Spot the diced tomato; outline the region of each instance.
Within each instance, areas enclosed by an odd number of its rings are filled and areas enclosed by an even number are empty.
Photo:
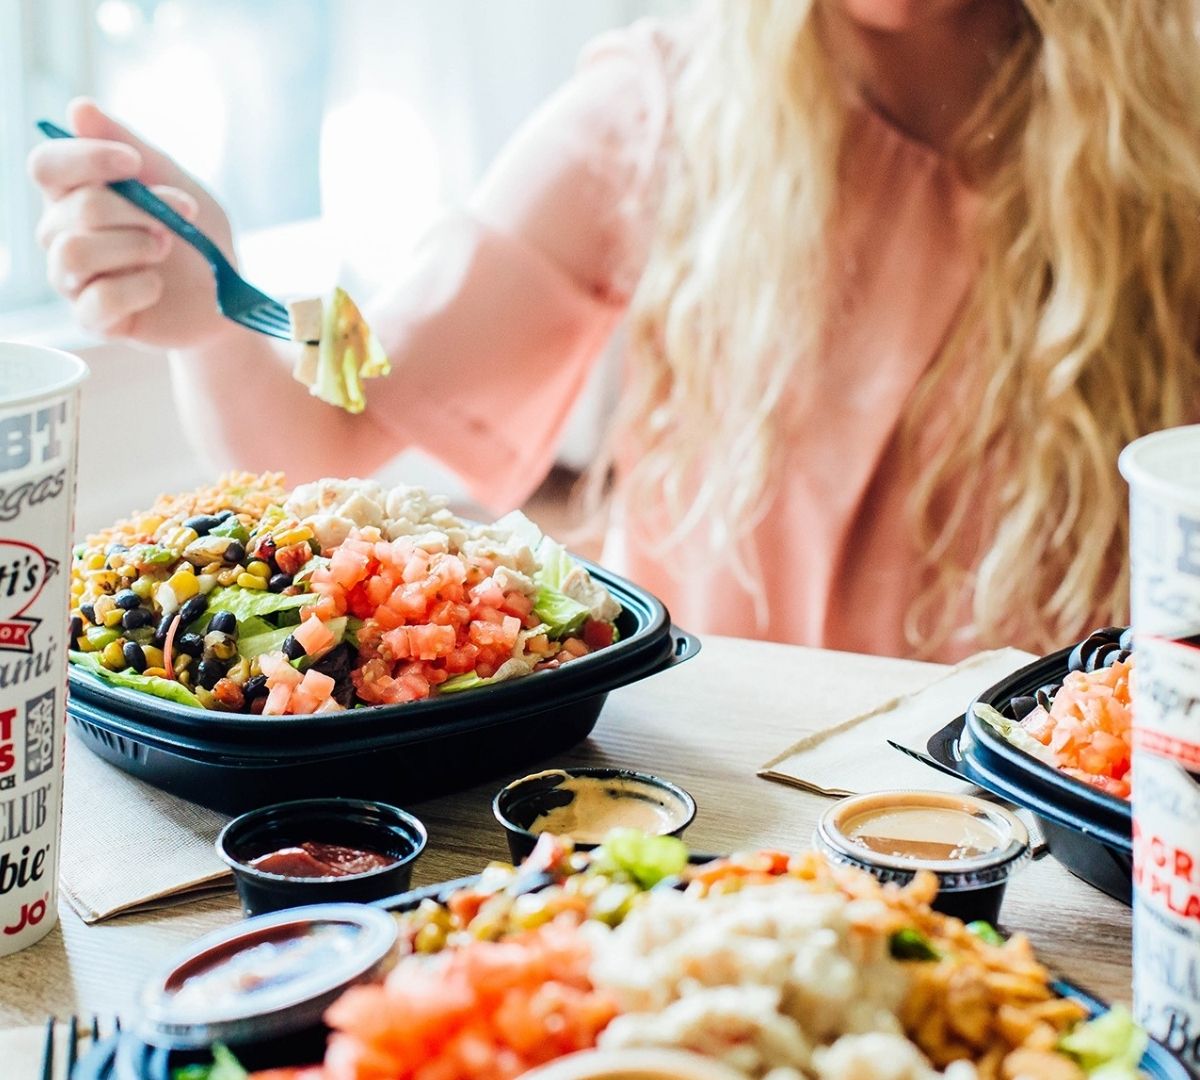
[[[532,614],[534,603],[531,598],[519,592],[511,591],[504,594],[504,599],[500,609],[508,614],[516,617],[524,622]]]
[[[589,617],[585,622],[582,631],[583,642],[593,651],[612,646],[614,639],[614,629],[613,624]]]
[[[313,669],[310,669],[304,673],[300,686],[300,690],[315,697],[320,701],[327,699],[332,693],[335,687],[335,680],[328,675]]]
[[[284,653],[280,652],[266,653],[259,657],[260,672],[267,677],[267,686],[273,688],[279,684],[290,688],[300,684],[303,676],[290,663]]]
[[[284,715],[287,711],[293,692],[293,686],[278,681],[269,691],[263,710],[263,715]]]
[[[327,568],[331,580],[347,589],[351,588],[367,576],[371,561],[367,554],[362,553],[349,546],[349,540],[336,549]]]
[[[327,651],[336,643],[336,639],[326,624],[316,617],[311,617],[302,621],[300,625],[292,632],[292,636],[305,650],[306,654],[312,657],[316,657]]]

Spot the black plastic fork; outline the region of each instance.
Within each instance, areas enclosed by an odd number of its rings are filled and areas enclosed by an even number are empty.
[[[44,1048],[39,1080],[55,1080],[56,1042],[56,1032],[59,1022],[52,1016],[46,1021]],[[72,1015],[67,1022],[67,1036],[65,1058],[65,1068],[61,1075],[62,1080],[70,1080],[77,1063],[81,1030],[77,1016]],[[99,1018],[93,1014],[88,1032],[90,1039],[89,1047],[95,1047],[101,1040]],[[114,1033],[120,1033],[121,1027],[119,1019],[114,1019]]]
[[[222,315],[254,331],[285,340],[291,340],[291,319],[284,305],[246,282],[236,271],[214,241],[184,218],[141,183],[132,179],[110,183],[108,187],[160,222],[200,252],[212,269],[215,278],[217,306]],[[37,126],[47,137],[56,139],[75,138],[71,133],[46,120],[39,120]]]

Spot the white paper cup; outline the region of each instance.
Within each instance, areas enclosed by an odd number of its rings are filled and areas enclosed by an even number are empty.
[[[1200,634],[1200,425],[1161,431],[1133,442],[1120,456],[1120,469],[1130,485],[1132,583],[1131,592],[1136,664],[1131,682],[1134,719],[1133,764],[1134,897],[1133,937],[1134,999],[1136,1016],[1149,1032],[1177,1054],[1194,1074],[1200,1075],[1200,683],[1200,647],[1185,640]]]
[[[57,921],[57,894],[65,721],[68,603],[75,499],[79,390],[88,370],[80,359],[57,350],[0,342],[0,956],[15,952],[43,938]]]

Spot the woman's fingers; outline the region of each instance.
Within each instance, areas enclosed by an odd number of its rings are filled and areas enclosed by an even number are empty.
[[[46,206],[36,232],[38,243],[48,250],[60,234],[78,231],[97,231],[138,226],[148,231],[165,235],[169,231],[143,211],[107,187],[84,187],[73,191]],[[154,193],[189,220],[194,220],[198,213],[198,205],[191,195],[177,188],[162,186],[152,189]]]
[[[69,299],[75,300],[89,284],[103,275],[125,272],[158,264],[165,259],[171,248],[170,235],[133,227],[90,232],[64,232],[59,234],[49,248],[47,258],[49,280],[55,289]]]
[[[118,142],[79,138],[50,140],[36,146],[29,156],[28,165],[30,176],[50,199],[57,199],[78,188],[90,185],[100,185],[135,177],[143,167],[142,155],[132,146]]]
[[[102,335],[119,336],[127,334],[136,316],[154,306],[161,298],[164,286],[161,274],[154,269],[140,269],[134,271],[97,278],[83,289],[75,303],[76,316],[85,328]]]

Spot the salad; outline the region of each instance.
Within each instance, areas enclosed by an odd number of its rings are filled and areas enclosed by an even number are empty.
[[[270,716],[314,713],[370,705],[392,705],[470,690],[561,666],[615,642],[620,606],[586,569],[519,512],[486,526],[464,523],[447,508],[447,500],[408,486],[386,488],[374,481],[325,479],[287,491],[281,474],[227,475],[213,487],[160,498],[154,507],[87,539],[75,549],[72,564],[71,663],[105,681],[197,708]]]
[[[1061,684],[1041,687],[1034,697],[1013,699],[1014,717],[1007,717],[985,704],[976,705],[976,716],[1017,747],[1090,786],[1121,799],[1131,798],[1132,705],[1129,685],[1135,662],[1128,630],[1114,627],[1096,631],[1074,649],[1068,661],[1069,669]]]
[[[412,1078],[514,1077],[580,1050],[645,1047],[684,1051],[719,1061],[738,1075],[778,1080],[932,1080],[936,1077],[1133,1080],[1148,1039],[1119,1007],[1091,1021],[1081,1003],[1059,997],[1024,937],[1002,938],[989,924],[965,924],[930,910],[934,879],[924,872],[907,887],[883,886],[862,871],[831,865],[815,853],[758,852],[691,867],[682,841],[617,829],[591,856],[577,854],[561,839],[545,835],[523,866],[492,865],[474,885],[401,916],[401,955],[382,983],[351,987],[325,1013],[332,1032],[322,1064],[257,1073],[256,1080],[401,1080]],[[238,1080],[246,1075],[228,1049],[216,1048],[213,1065],[180,1070],[175,1080]]]
[[[390,373],[390,363],[382,346],[367,324],[356,304],[344,290],[335,287],[327,300],[317,297],[290,302],[289,309],[293,339],[302,344],[293,368],[293,376],[308,388],[314,397],[352,413],[362,412],[366,405],[363,379],[384,376]]]

